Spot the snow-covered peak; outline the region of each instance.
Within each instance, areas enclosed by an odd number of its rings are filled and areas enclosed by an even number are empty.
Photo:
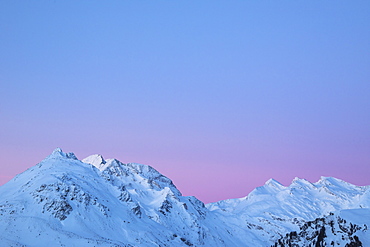
[[[70,152],[71,153],[64,153],[61,148],[57,147],[59,148],[54,149],[53,152],[46,158],[64,158],[77,160],[77,158],[74,153]]]
[[[264,185],[255,189],[244,198],[236,199],[231,199],[205,205],[212,212],[219,214],[228,219],[232,218],[234,220],[228,220],[234,225],[239,225],[251,229],[255,228],[260,236],[265,236],[266,239],[272,239],[283,232],[296,231],[307,221],[311,221],[338,211],[347,209],[370,208],[370,187],[364,186],[356,186],[335,178],[327,177],[322,177],[318,182],[312,183],[304,179],[295,178],[289,186],[285,187],[275,180],[271,179],[267,181]],[[308,245],[299,245],[302,246],[310,246]]]
[[[298,182],[303,179],[300,178],[298,177],[295,177],[292,181],[292,183]]]
[[[262,215],[268,213],[280,218],[298,218],[306,220],[314,219],[335,210],[353,208],[367,207],[369,195],[367,187],[356,186],[335,178],[322,177],[318,182],[312,183],[304,179],[295,178],[289,186],[285,187],[275,180],[271,179],[267,181],[264,185],[255,189],[244,198],[236,199],[231,199],[209,204],[206,206],[211,210],[219,210],[240,215],[241,212],[249,211],[249,215]]]
[[[297,177],[295,177],[292,182],[290,186],[289,187],[290,189],[295,188],[302,188],[315,189],[315,188],[314,184],[313,184],[307,180],[306,179],[302,179]]]
[[[52,154],[54,154],[63,153],[62,149],[59,147],[57,147],[57,148],[53,150]]]
[[[91,155],[82,160],[82,162],[93,165],[94,166],[100,170],[103,170],[105,168],[105,164],[107,163],[104,159],[102,155],[98,154],[94,154],[96,155]]]
[[[345,187],[349,185],[351,185],[350,184],[340,179],[332,177],[327,177],[321,176],[320,180],[316,183],[315,183],[316,185],[327,186],[336,186]]]
[[[296,177],[292,180],[292,184],[311,184],[309,181],[303,178]]]
[[[357,186],[349,183],[337,178],[331,177],[321,177],[319,181],[313,184],[317,187],[323,189],[330,190],[332,193],[337,194],[341,194],[345,192],[353,192],[357,191],[358,192],[362,191],[367,187],[363,186]]]
[[[276,180],[271,178],[272,179],[267,180],[265,184],[266,186],[270,186],[278,188],[284,188],[284,187],[281,183]]]
[[[6,239],[0,235],[0,241],[7,246],[21,246],[19,236],[22,236],[22,243],[38,246],[56,245],[81,246],[186,246],[201,246],[207,240],[210,246],[218,246],[219,233],[209,229],[221,224],[215,219],[205,219],[208,212],[203,203],[193,197],[183,197],[170,180],[151,167],[146,165],[131,163],[125,164],[115,159],[105,159],[100,155],[92,155],[80,162],[72,153],[64,153],[59,147],[37,165],[22,173],[0,188],[0,232],[7,232]],[[13,225],[9,229],[7,222],[15,218]],[[33,229],[33,233],[29,233],[29,229]]]

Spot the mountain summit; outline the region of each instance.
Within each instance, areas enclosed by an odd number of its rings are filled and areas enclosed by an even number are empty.
[[[61,149],[57,149],[37,165],[18,175],[6,184],[0,187],[0,239],[2,246],[262,246],[370,246],[368,227],[370,223],[370,188],[366,186],[356,186],[334,178],[322,178],[316,183],[311,183],[303,179],[294,179],[291,185],[287,187],[272,179],[243,198],[226,200],[205,205],[194,197],[184,197],[170,179],[164,176],[150,166],[133,163],[124,164],[115,159],[105,159],[100,155],[93,155],[79,161],[73,153],[64,153]]]

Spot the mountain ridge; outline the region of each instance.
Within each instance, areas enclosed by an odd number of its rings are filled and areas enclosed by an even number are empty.
[[[304,229],[304,225],[319,219],[325,219],[334,213],[339,216],[342,210],[361,210],[366,216],[370,206],[370,186],[356,186],[336,178],[324,177],[314,184],[304,179],[295,178],[289,186],[284,186],[274,179],[270,179],[262,186],[255,189],[245,197],[206,204],[191,196],[183,196],[171,180],[150,166],[134,163],[124,164],[115,159],[105,159],[100,155],[92,155],[79,161],[73,153],[65,153],[60,149],[56,149],[37,165],[18,175],[6,184],[0,187],[0,230],[8,233],[0,238],[10,246],[45,246],[56,241],[61,245],[74,246],[78,244],[89,246],[246,246],[272,246],[279,243],[284,244],[279,246],[288,246],[293,240],[288,238],[284,238],[285,234],[295,232],[299,236],[306,236],[309,228]],[[370,239],[365,224],[358,224],[359,237],[350,235],[343,230],[343,243],[347,244],[356,240],[365,242]],[[311,242],[323,237],[313,230],[309,232],[315,236]],[[356,218],[347,213],[344,218]],[[340,241],[330,236],[331,241]],[[338,227],[344,225],[338,222]],[[30,234],[28,229],[34,229]]]

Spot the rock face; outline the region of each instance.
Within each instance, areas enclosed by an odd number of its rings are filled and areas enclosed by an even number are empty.
[[[318,182],[313,184],[305,180],[295,179],[290,187],[286,187],[271,179],[264,186],[257,188],[245,198],[227,200],[205,205],[194,197],[183,197],[171,180],[149,166],[134,163],[124,164],[114,159],[105,160],[101,155],[93,155],[79,161],[73,153],[65,153],[58,149],[37,165],[22,173],[0,188],[0,238],[1,246],[370,246],[370,237],[367,229],[370,222],[370,187],[358,187],[334,178],[323,178]]]
[[[301,226],[298,232],[294,231],[287,234],[279,239],[274,243],[273,247],[278,247],[292,246],[296,247],[303,246],[341,246],[352,247],[369,246],[362,243],[359,236],[363,239],[362,235],[366,233],[368,229],[368,223],[370,223],[370,213],[369,209],[359,209],[357,210],[342,211],[341,213],[330,213],[330,215],[322,218],[318,218],[313,221],[308,221]],[[352,213],[352,218],[345,214]],[[362,220],[358,221],[359,216]]]

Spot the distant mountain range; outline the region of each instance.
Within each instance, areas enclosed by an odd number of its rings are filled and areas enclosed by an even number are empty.
[[[244,198],[226,200],[206,205],[193,196],[182,196],[171,180],[149,166],[135,163],[124,164],[115,159],[104,160],[101,155],[92,155],[80,161],[71,153],[64,153],[61,149],[57,149],[50,155],[37,165],[18,175],[0,188],[0,246],[162,246],[246,246],[257,247],[280,246],[340,246],[347,247],[370,246],[370,186],[356,186],[335,178],[323,177],[315,183],[296,178],[288,188],[275,181],[271,179],[263,186],[257,188]]]

